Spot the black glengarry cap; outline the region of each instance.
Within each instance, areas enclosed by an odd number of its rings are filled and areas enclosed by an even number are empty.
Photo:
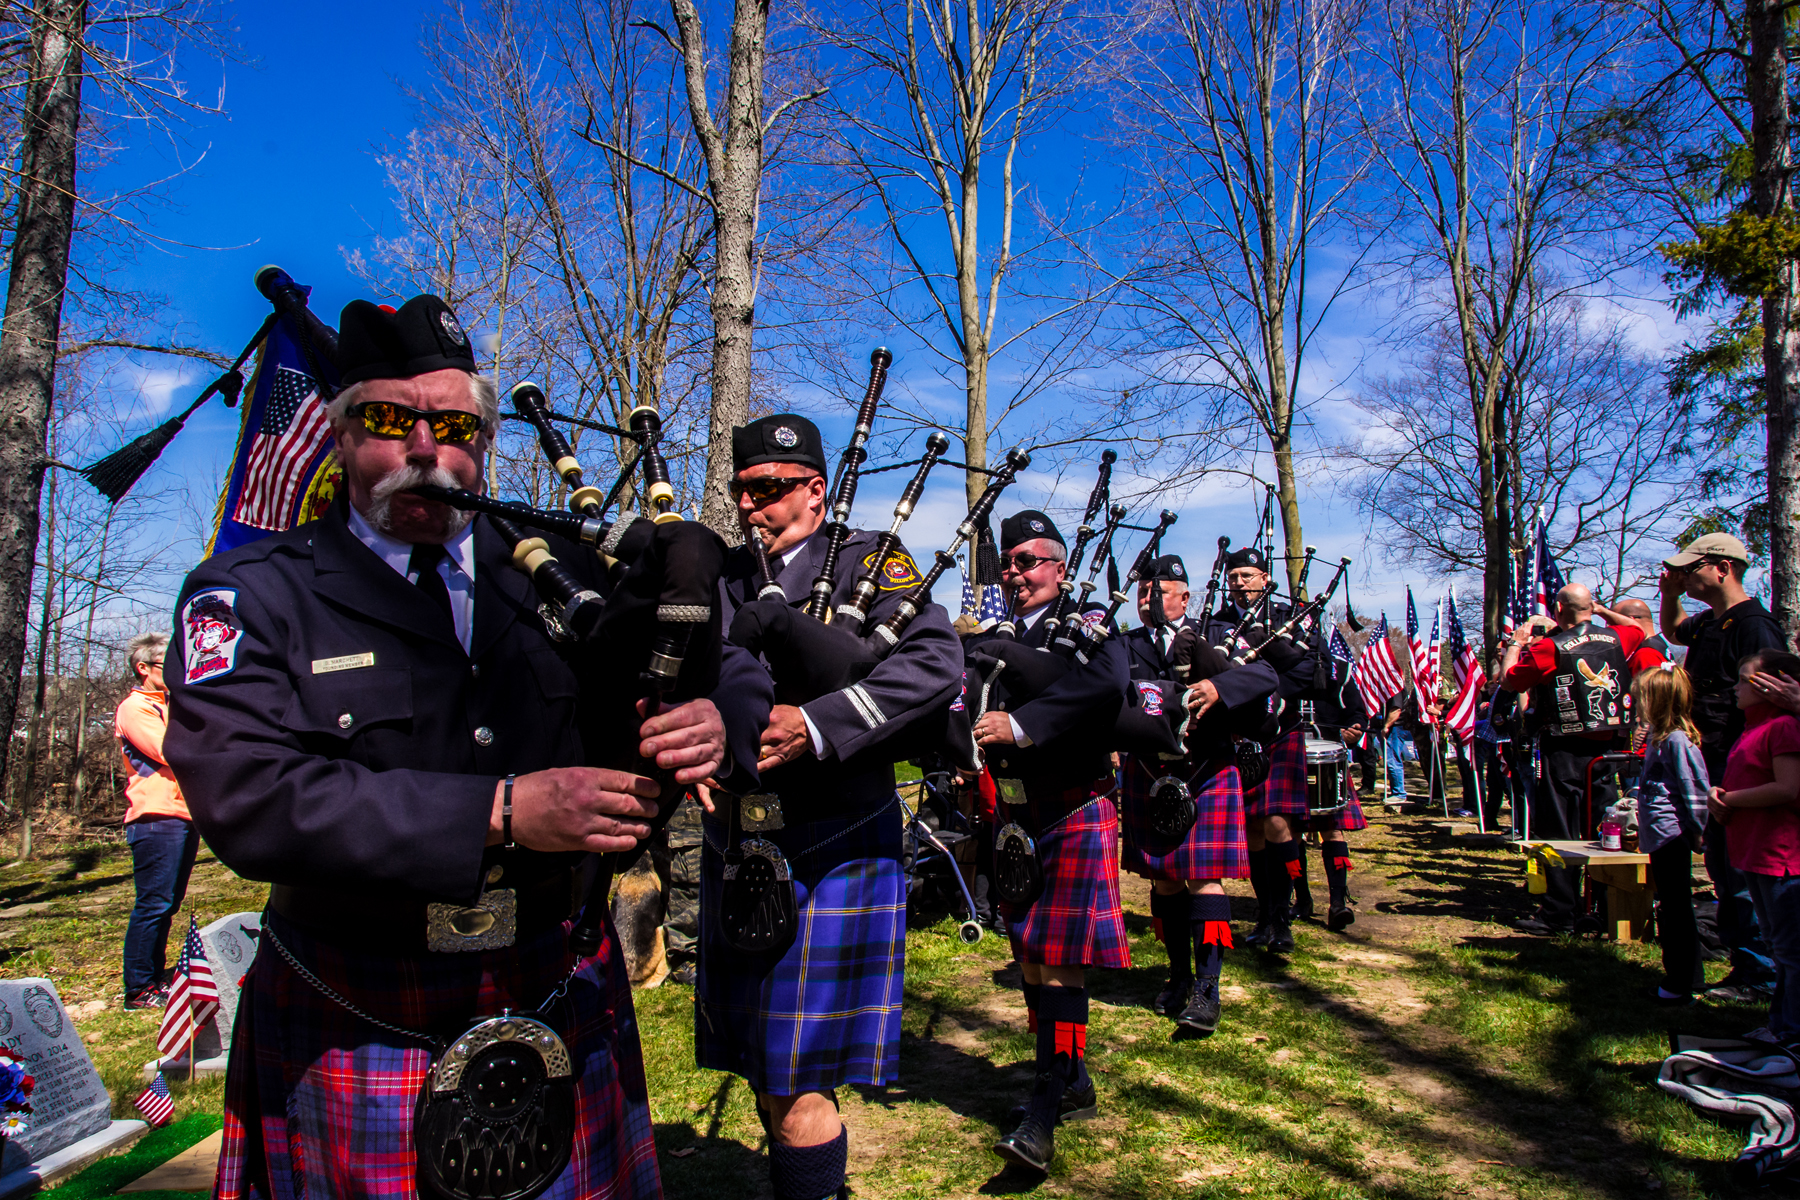
[[[473,373],[478,369],[470,337],[446,302],[433,294],[422,294],[407,301],[398,309],[364,300],[354,300],[341,311],[338,344],[338,363],[342,387],[372,379],[407,378],[442,369],[459,369]]]
[[[1245,546],[1231,553],[1226,560],[1226,570],[1248,567],[1267,573],[1268,569],[1267,557],[1255,546]]]
[[[794,414],[775,414],[732,429],[733,471],[768,463],[797,463],[811,467],[823,476],[828,472],[823,440],[817,426],[807,418]]]
[[[1170,554],[1159,557],[1152,561],[1144,577],[1147,581],[1173,581],[1187,584],[1188,578],[1183,561],[1178,555]]]
[[[1002,553],[1009,552],[1016,546],[1035,539],[1048,539],[1066,547],[1066,542],[1051,519],[1039,510],[1024,510],[1002,521],[1000,532],[1000,546]]]

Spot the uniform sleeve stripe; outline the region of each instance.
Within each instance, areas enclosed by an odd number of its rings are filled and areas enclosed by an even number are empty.
[[[885,724],[887,719],[882,711],[862,685],[857,684],[843,690],[843,694],[847,696],[870,730],[874,730]]]

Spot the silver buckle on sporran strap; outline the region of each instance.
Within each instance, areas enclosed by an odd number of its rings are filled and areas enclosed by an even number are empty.
[[[1153,783],[1148,792],[1146,814],[1151,830],[1159,837],[1171,842],[1184,840],[1197,821],[1197,805],[1186,781],[1176,776],[1162,776]]]
[[[480,951],[513,946],[516,938],[516,892],[511,889],[494,889],[483,892],[474,907],[429,902],[426,907],[426,942],[428,950],[439,953]]]
[[[749,838],[740,843],[735,852],[739,862],[727,862],[722,869],[725,886],[720,911],[724,939],[735,948],[750,954],[785,949],[797,931],[797,902],[789,864],[779,848],[763,838]]]
[[[1036,843],[1019,824],[1009,822],[996,833],[994,854],[996,889],[1003,900],[1013,905],[1030,906],[1041,894],[1045,883]]]
[[[997,776],[993,777],[999,799],[1008,805],[1019,806],[1027,803],[1025,786],[1020,779]]]
[[[481,1020],[463,1032],[438,1056],[427,1073],[415,1113],[414,1136],[420,1191],[454,1200],[532,1200],[555,1182],[568,1165],[575,1133],[575,1083],[570,1054],[562,1040],[548,1025],[531,1018],[504,1013]]]
[[[780,831],[784,828],[781,797],[771,793],[751,793],[739,798],[739,825],[746,832]]]

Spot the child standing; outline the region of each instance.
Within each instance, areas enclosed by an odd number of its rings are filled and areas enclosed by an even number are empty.
[[[1726,825],[1730,862],[1745,875],[1778,975],[1766,1033],[1783,1044],[1800,1042],[1800,720],[1771,704],[1752,678],[1760,672],[1800,677],[1800,655],[1766,649],[1742,660],[1736,692],[1737,705],[1745,714],[1745,730],[1730,752],[1721,786],[1712,788],[1708,803],[1711,815]]]
[[[1700,848],[1707,813],[1709,777],[1699,747],[1699,734],[1691,719],[1693,688],[1687,673],[1675,663],[1667,660],[1634,677],[1632,687],[1639,729],[1644,735],[1644,759],[1638,796],[1639,850],[1648,854],[1658,901],[1658,930],[1665,976],[1649,998],[1664,1005],[1689,1005],[1704,983],[1691,883],[1692,854]]]

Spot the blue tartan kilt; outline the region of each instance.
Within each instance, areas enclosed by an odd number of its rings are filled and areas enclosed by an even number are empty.
[[[1310,813],[1306,782],[1305,730],[1302,726],[1282,735],[1268,749],[1270,760],[1270,772],[1266,780],[1244,796],[1245,817],[1290,816],[1305,817]]]
[[[226,1082],[223,1145],[214,1192],[217,1199],[316,1200],[320,1197],[416,1197],[419,1189],[412,1137],[415,1105],[433,1054],[422,1042],[374,1027],[325,997],[266,942],[270,931],[313,973],[364,1012],[399,1027],[448,1036],[507,1007],[532,1014],[575,963],[567,947],[567,924],[511,948],[461,954],[413,954],[341,949],[310,936],[272,911],[263,915],[264,941],[242,986]],[[601,950],[575,973],[564,997],[539,1016],[564,1039],[576,1072],[576,1127],[570,1164],[544,1195],[552,1200],[632,1199],[662,1194],[639,1041],[626,972],[610,924]]]
[[[1231,763],[1196,784],[1193,765],[1185,761],[1172,764],[1146,764],[1136,756],[1129,756],[1122,771],[1122,791],[1123,869],[1152,880],[1181,881],[1248,877],[1249,871],[1242,795],[1238,769]],[[1196,822],[1183,841],[1170,845],[1149,827],[1146,809],[1149,788],[1164,773],[1178,773],[1193,786],[1197,813]]]
[[[1130,967],[1130,953],[1125,933],[1119,881],[1118,815],[1110,798],[1098,796],[1035,838],[1044,879],[1044,891],[1028,908],[1002,902],[1016,959],[1040,965],[1123,968]]]
[[[855,825],[862,817],[790,824],[782,830],[756,834],[779,845],[794,875],[798,917],[796,938],[783,951],[750,956],[732,947],[722,937],[724,820],[706,818],[701,887],[701,926],[696,988],[696,1057],[699,1067],[739,1074],[758,1094],[788,1096],[851,1085],[884,1086],[897,1081],[905,954],[905,887],[899,863],[902,823],[897,805],[813,853],[802,853]]]

